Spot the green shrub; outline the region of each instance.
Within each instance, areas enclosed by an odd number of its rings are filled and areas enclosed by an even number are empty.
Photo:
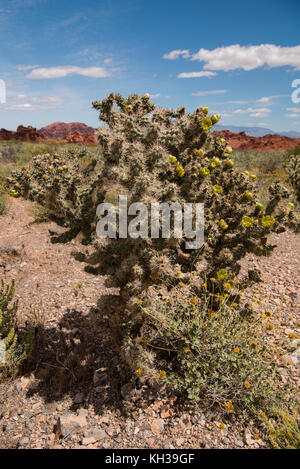
[[[274,449],[300,449],[300,431],[298,423],[296,417],[296,413],[294,410],[292,413],[285,409],[275,409],[272,414],[272,418],[268,418],[264,413],[259,414],[262,421],[267,427],[269,439]]]
[[[286,169],[290,183],[294,190],[296,200],[300,203],[300,154],[296,154],[291,156],[287,164],[286,165]]]
[[[14,282],[9,286],[5,286],[3,281],[1,281],[0,288],[0,368],[9,370],[10,373],[15,373],[20,365],[29,357],[32,351],[34,338],[34,328],[28,328],[23,332],[22,336],[18,335],[17,320],[18,301],[12,303],[15,289],[14,288]]]
[[[224,295],[217,295],[218,303],[217,308],[214,295],[207,293],[206,286],[202,284],[202,296],[194,296],[194,290],[199,281],[196,275],[191,285],[181,285],[162,295],[155,291],[145,307],[141,305],[142,325],[138,336],[134,339],[130,333],[125,342],[123,352],[132,370],[143,381],[153,381],[165,383],[193,401],[201,401],[210,405],[219,404],[226,414],[232,412],[256,415],[259,410],[269,411],[282,400],[283,388],[280,393],[276,388],[277,372],[274,352],[267,337],[268,333],[267,324],[254,311],[250,314],[239,307],[235,300],[234,294],[229,293],[234,282],[225,282]]]

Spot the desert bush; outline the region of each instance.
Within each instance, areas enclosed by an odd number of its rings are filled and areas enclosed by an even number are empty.
[[[286,165],[286,169],[290,183],[294,190],[296,199],[300,204],[300,155],[296,153],[295,155],[291,155],[289,160],[287,164]]]
[[[0,370],[4,368],[11,373],[15,373],[20,365],[29,357],[32,351],[34,339],[34,328],[29,327],[20,334],[18,333],[17,320],[18,301],[12,302],[13,300],[15,288],[13,282],[11,285],[5,286],[3,281],[1,281],[0,288]]]
[[[222,138],[215,137],[208,132],[219,119],[216,115],[208,116],[208,108],[199,108],[193,113],[187,113],[184,108],[173,110],[160,109],[150,102],[149,95],[140,96],[133,94],[125,98],[118,94],[110,94],[105,100],[92,103],[106,125],[98,130],[99,156],[86,161],[87,155],[65,153],[36,156],[29,168],[15,173],[9,182],[11,188],[47,207],[76,234],[80,229],[93,235],[94,253],[90,256],[82,254],[76,257],[88,263],[90,271],[107,275],[107,286],[119,287],[122,305],[131,310],[136,310],[136,301],[147,296],[150,285],[176,285],[178,278],[174,272],[179,272],[182,279],[189,279],[192,269],[211,278],[222,268],[227,269],[230,275],[235,275],[240,271],[239,261],[249,252],[259,255],[268,255],[273,247],[266,242],[270,231],[281,232],[288,226],[297,230],[300,224],[287,202],[290,193],[282,184],[275,182],[270,188],[268,201],[264,207],[257,198],[256,183],[249,173],[235,171],[232,150]],[[128,203],[143,202],[149,209],[152,202],[179,203],[182,208],[185,203],[205,202],[205,240],[201,249],[187,250],[184,237],[174,238],[172,230],[170,238],[138,238],[96,239],[97,205],[102,202],[117,203],[118,195],[126,195]]]
[[[300,449],[300,431],[296,416],[295,409],[291,412],[287,409],[274,409],[272,413],[272,417],[269,417],[263,412],[260,413],[260,418],[262,422],[266,425],[269,439],[274,449]]]
[[[217,295],[218,304],[217,308],[212,294],[208,294],[206,285],[195,275],[190,285],[183,284],[162,295],[155,291],[147,306],[141,308],[140,312],[143,317],[143,323],[137,337],[128,336],[124,343],[123,352],[131,366],[132,371],[143,382],[155,381],[172,388],[192,401],[206,403],[211,406],[217,404],[227,413],[255,415],[261,410],[268,412],[277,404],[281,402],[284,389],[276,389],[278,372],[276,368],[275,354],[267,339],[268,333],[267,323],[257,313],[244,310],[235,301],[235,295],[229,292],[235,287],[233,282],[224,281],[224,295]],[[199,282],[202,286],[202,295],[194,295],[195,287]]]

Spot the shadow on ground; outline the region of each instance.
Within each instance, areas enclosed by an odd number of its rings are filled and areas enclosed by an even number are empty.
[[[121,388],[126,380],[126,366],[121,361],[117,342],[113,337],[103,318],[100,318],[101,309],[92,308],[88,315],[84,315],[78,310],[68,310],[57,325],[52,328],[36,327],[35,344],[33,353],[21,371],[22,375],[28,376],[33,375],[35,379],[28,391],[28,397],[38,393],[47,402],[58,401],[68,394],[73,400],[71,410],[75,410],[80,407],[92,404],[96,412],[101,414],[104,408],[110,406],[116,407],[122,412],[122,401]],[[79,394],[82,399],[77,398]]]

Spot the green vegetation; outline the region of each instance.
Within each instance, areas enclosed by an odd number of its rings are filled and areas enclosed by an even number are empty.
[[[18,302],[12,303],[15,290],[13,282],[10,286],[5,286],[3,281],[1,281],[0,288],[0,351],[1,357],[0,364],[0,368],[7,370],[11,374],[16,373],[19,367],[30,355],[33,349],[34,335],[34,328],[30,327],[19,336],[17,329],[17,318]]]
[[[300,431],[296,416],[295,410],[291,413],[286,409],[281,410],[276,408],[272,413],[272,418],[268,418],[264,412],[260,413],[260,418],[267,428],[268,432],[269,439],[274,449],[300,449]]]
[[[192,115],[183,108],[175,110],[157,109],[148,96],[111,94],[101,102],[92,103],[106,125],[98,132],[99,148],[90,148],[74,145],[28,147],[25,152],[13,150],[4,169],[5,185],[11,195],[21,195],[35,202],[31,212],[36,220],[53,219],[67,228],[64,239],[70,239],[82,231],[84,235],[83,244],[89,244],[91,254],[77,253],[77,259],[86,263],[88,272],[106,275],[106,286],[120,288],[120,303],[107,305],[111,323],[117,330],[123,356],[132,372],[146,382],[159,379],[193,401],[206,400],[219,405],[227,413],[255,415],[260,409],[270,415],[274,406],[279,408],[282,395],[278,390],[276,366],[272,348],[267,342],[268,326],[248,307],[242,307],[239,291],[260,278],[251,271],[244,277],[237,288],[237,276],[240,271],[240,262],[249,252],[258,256],[268,256],[274,247],[267,240],[272,232],[279,233],[288,228],[299,232],[300,221],[292,202],[292,186],[284,168],[289,157],[286,152],[233,152],[224,140],[209,133],[219,116],[209,115],[209,108],[198,108]],[[118,195],[126,195],[128,205],[141,201],[148,207],[153,203],[205,203],[205,226],[204,245],[199,249],[187,250],[185,238],[133,238],[101,239],[96,237],[97,205],[103,202],[118,203]],[[18,168],[11,172],[13,157]]]
[[[207,293],[206,285],[202,283],[202,295],[192,296],[199,283],[199,278],[195,275],[191,283],[187,285],[182,284],[161,296],[157,292],[152,297],[150,306],[141,309],[144,320],[138,336],[134,339],[129,335],[125,342],[123,351],[136,374],[142,382],[151,381],[164,382],[193,401],[205,403],[210,406],[219,405],[226,414],[231,413],[257,416],[258,410],[271,412],[274,406],[284,404],[284,388],[279,389],[277,378],[279,373],[276,368],[275,353],[268,339],[268,322],[262,319],[259,314],[246,312],[235,301],[235,294],[229,292],[237,289],[233,282],[223,281],[224,294],[220,296],[217,309],[214,303],[214,295]]]

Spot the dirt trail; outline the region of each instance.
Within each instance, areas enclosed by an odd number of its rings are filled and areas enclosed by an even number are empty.
[[[163,399],[151,394],[145,398],[141,390],[128,387],[117,389],[117,379],[121,365],[106,332],[92,322],[91,311],[97,309],[99,297],[114,292],[105,288],[103,277],[96,277],[84,271],[84,265],[78,262],[71,256],[71,252],[82,248],[77,240],[64,244],[54,244],[50,242],[49,229],[58,232],[60,228],[51,223],[35,224],[27,212],[30,202],[19,199],[11,199],[8,213],[0,217],[0,278],[7,282],[14,279],[22,320],[34,316],[40,320],[43,341],[39,345],[44,355],[26,375],[11,382],[0,383],[0,447],[55,448],[215,448],[269,447],[264,435],[253,423],[245,429],[233,419],[229,419],[221,431],[219,417],[212,412],[176,411],[172,400]],[[259,310],[271,309],[275,311],[272,317],[275,326],[272,335],[283,334],[287,339],[291,331],[299,335],[300,247],[300,236],[284,233],[279,236],[273,235],[272,239],[278,246],[270,258],[256,258],[249,256],[243,262],[245,266],[259,268],[263,281],[255,292],[249,290],[245,294]],[[297,383],[297,356],[295,352],[282,359],[283,383],[290,381]],[[57,439],[57,425],[59,421],[65,423],[63,439]],[[75,365],[72,370],[72,346],[76,348]],[[82,377],[72,385],[73,376],[81,373]],[[81,329],[86,332],[86,338],[82,334]],[[120,404],[121,397],[126,399]]]

